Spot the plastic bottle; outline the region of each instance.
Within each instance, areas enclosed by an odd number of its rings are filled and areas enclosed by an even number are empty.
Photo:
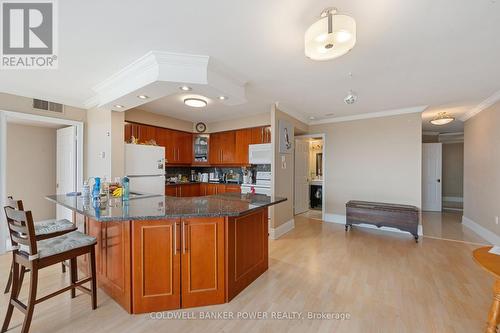
[[[95,181],[92,193],[92,199],[98,201],[100,198],[100,179],[99,177],[95,177],[94,179]]]
[[[122,182],[122,200],[127,201],[129,200],[129,196],[130,192],[129,187],[129,178],[127,177],[123,177]]]

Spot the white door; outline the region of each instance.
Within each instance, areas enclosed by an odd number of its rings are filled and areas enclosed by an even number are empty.
[[[423,144],[422,153],[423,153],[422,160],[423,163],[422,168],[422,194],[423,198],[422,209],[425,211],[442,211],[442,205],[442,144],[440,143],[428,143]]]
[[[76,128],[73,126],[68,127],[57,130],[57,142],[56,185],[56,194],[65,195],[66,193],[76,191]],[[57,204],[56,215],[56,219],[67,219],[72,222],[72,211]]]
[[[309,142],[302,140],[295,140],[295,164],[294,171],[295,169],[294,199],[294,213],[299,214],[309,210],[309,183],[308,174],[309,152]]]

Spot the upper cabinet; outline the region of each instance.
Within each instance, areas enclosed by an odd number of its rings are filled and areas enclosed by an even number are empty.
[[[191,164],[193,156],[192,145],[192,135],[191,133],[146,125],[131,123],[125,123],[125,141],[129,142],[132,136],[138,139],[138,143],[144,143],[153,140],[160,146],[165,147],[165,155],[166,163],[178,165]]]
[[[153,126],[138,124],[127,123],[125,126],[125,141],[130,142],[132,136],[138,139],[138,143],[144,143],[151,140],[157,140],[157,134],[156,132],[157,128]]]
[[[259,144],[270,143],[271,141],[271,127],[269,126],[265,126],[261,127],[251,128],[251,144]]]
[[[226,131],[228,132],[212,133],[210,136],[209,158],[210,164],[217,165],[222,165],[241,164],[236,159],[236,131]]]
[[[165,157],[167,165],[196,165],[231,166],[248,165],[248,145],[253,144],[271,143],[271,126],[256,127],[208,134],[192,134],[192,133],[146,125],[131,123],[125,123],[125,139],[128,143],[132,136],[138,139],[140,143],[144,143],[154,139],[158,145],[165,147]]]

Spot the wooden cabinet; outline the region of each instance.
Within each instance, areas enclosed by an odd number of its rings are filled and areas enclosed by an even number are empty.
[[[97,238],[96,253],[96,265],[99,287],[101,288],[130,313],[132,311],[131,288],[131,268],[130,263],[131,259],[130,246],[130,221],[106,222],[98,222],[88,218],[88,228],[87,233]]]
[[[180,219],[168,219],[153,221],[134,221],[132,233],[132,250],[133,302],[134,313],[142,313],[156,311],[159,305],[164,310],[180,309],[181,305],[181,267],[180,263],[181,259]]]
[[[224,189],[225,193],[241,193],[241,187],[240,185],[226,184]]]
[[[227,251],[227,264],[226,271],[227,281],[225,281],[227,288],[227,302],[232,299],[247,286],[268,269],[268,218],[267,209],[262,209],[240,217],[229,218],[227,225],[227,248],[232,250]]]
[[[138,124],[130,123],[126,123],[124,132],[126,137],[124,137],[125,141],[130,142],[132,135],[137,139],[139,143],[143,143],[148,141],[153,140],[157,141],[156,127],[147,125]]]
[[[213,133],[210,138],[209,157],[210,164],[217,165],[226,165],[237,164],[236,157],[236,131],[229,131],[227,132]]]
[[[225,235],[224,229],[225,223],[224,218],[197,218],[195,219],[184,219],[181,221],[182,225],[182,245],[181,268],[182,308],[224,303],[225,299],[224,249]]]
[[[165,195],[169,196],[182,197],[191,197],[203,195],[202,193],[201,195],[201,184],[197,183],[193,184],[188,184],[170,185],[166,185],[165,188]]]
[[[187,132],[178,131],[162,128],[157,128],[157,143],[161,146],[165,147],[165,155],[166,163],[169,164],[179,165],[180,164],[192,164],[192,134]]]
[[[166,196],[170,196],[177,197],[177,185],[166,185],[165,188],[165,194]]]
[[[249,163],[248,154],[248,148],[251,143],[252,145],[252,129],[242,129],[236,131],[236,150],[235,157],[238,164],[246,165]]]
[[[249,144],[257,144],[270,143],[271,141],[271,127],[269,126],[265,126],[261,127],[251,128],[251,143]]]

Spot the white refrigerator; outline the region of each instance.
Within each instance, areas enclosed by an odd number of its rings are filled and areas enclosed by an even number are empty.
[[[150,194],[154,194],[165,195],[165,176],[164,172],[165,158],[165,148],[163,147],[148,145],[125,144],[125,173],[130,180],[130,192],[136,192]]]

